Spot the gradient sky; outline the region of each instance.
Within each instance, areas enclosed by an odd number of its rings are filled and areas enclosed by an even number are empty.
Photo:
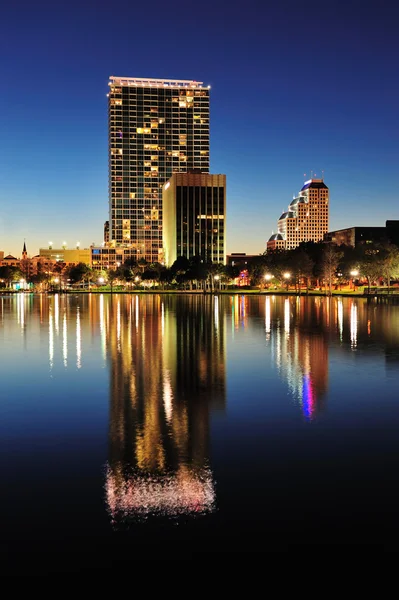
[[[133,0],[105,1],[32,2],[17,0],[2,7],[0,21],[1,86],[0,105],[0,250],[20,256],[24,239],[32,256],[51,239],[56,247],[66,240],[70,248],[79,240],[83,248],[103,240],[103,222],[108,218],[107,145],[107,94],[109,76],[195,79],[211,85],[211,173],[227,173],[227,252],[262,253],[280,215],[312,171],[320,177],[322,169],[330,192],[330,230],[357,225],[384,225],[386,219],[399,219],[398,81],[399,45],[397,30],[399,11],[390,0],[317,2],[282,0],[278,2],[221,0],[137,2]]]

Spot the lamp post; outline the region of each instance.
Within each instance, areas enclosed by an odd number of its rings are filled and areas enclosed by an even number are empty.
[[[288,272],[285,272],[283,275],[286,281],[287,288],[287,292],[289,288],[289,280],[291,276],[292,275]]]
[[[214,278],[214,280],[217,282],[216,285],[219,290],[219,283],[220,277],[219,275],[215,275]]]
[[[268,289],[270,285],[270,280],[272,279],[272,275],[267,273],[267,274],[264,275],[264,278],[267,284]]]
[[[104,281],[104,277],[99,277],[98,279],[98,283],[101,285],[103,285],[105,280]]]

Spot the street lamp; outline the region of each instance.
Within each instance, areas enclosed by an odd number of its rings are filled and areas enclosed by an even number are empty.
[[[287,286],[287,290],[288,292],[289,284],[289,280],[291,276],[290,272],[285,272],[283,275],[286,281]]]
[[[98,282],[101,286],[103,284],[105,280],[104,281],[104,277],[100,277],[98,278]]]
[[[217,283],[217,287],[219,287],[219,282],[218,284],[220,277],[219,275],[215,275],[214,278],[214,279]]]

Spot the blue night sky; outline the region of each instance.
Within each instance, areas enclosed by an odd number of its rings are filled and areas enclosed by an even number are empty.
[[[330,230],[355,225],[384,225],[386,219],[399,219],[398,82],[399,38],[397,34],[398,12],[394,2],[341,1],[319,2],[284,0],[273,3],[251,0],[244,2],[214,0],[161,2],[107,1],[30,2],[17,0],[2,7],[0,23],[1,82],[0,111],[0,250],[20,256],[24,238],[32,256],[51,239],[57,247],[65,239],[71,248],[79,239],[82,247],[103,241],[103,223],[108,217],[107,145],[107,85],[109,75],[163,78],[194,79],[211,85],[211,173],[227,173],[228,193],[227,252],[261,253],[280,215],[313,170],[320,177],[322,169],[330,192]]]

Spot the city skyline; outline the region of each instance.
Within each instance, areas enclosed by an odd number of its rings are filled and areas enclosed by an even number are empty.
[[[250,0],[245,11],[231,6],[226,16],[224,3],[203,1],[201,15],[212,14],[212,19],[205,19],[177,1],[173,21],[168,8],[155,1],[153,21],[149,23],[146,9],[123,2],[117,8],[125,16],[116,28],[109,28],[113,12],[103,1],[83,7],[72,1],[67,7],[55,7],[42,1],[33,7],[24,1],[5,8],[0,27],[4,62],[0,125],[4,140],[0,165],[0,250],[20,257],[25,238],[29,255],[34,255],[51,240],[59,248],[65,239],[71,249],[79,239],[82,248],[102,241],[104,221],[108,218],[107,122],[107,82],[110,74],[162,78],[194,78],[212,87],[210,173],[226,173],[228,184],[227,231],[227,252],[262,253],[275,226],[277,213],[285,209],[302,178],[324,174],[331,192],[329,230],[366,225],[384,225],[385,220],[399,218],[395,192],[399,185],[396,123],[397,83],[393,76],[398,43],[390,7],[377,11],[373,3],[322,7],[310,2],[298,7],[293,1],[271,8]],[[197,30],[200,37],[197,46],[194,40]],[[146,28],[151,27],[151,45]]]

